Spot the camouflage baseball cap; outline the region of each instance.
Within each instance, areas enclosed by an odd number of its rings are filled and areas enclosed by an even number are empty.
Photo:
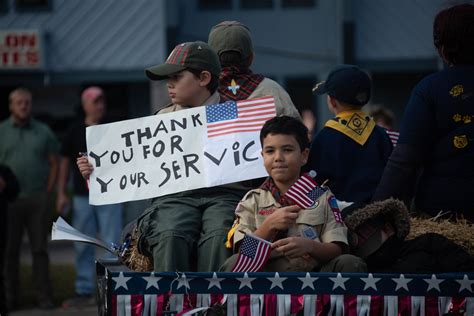
[[[188,42],[177,45],[170,54],[164,64],[157,65],[146,69],[145,72],[148,78],[152,80],[163,80],[174,74],[189,68],[193,69],[209,71],[212,74],[218,76],[221,70],[220,63],[218,57],[214,51],[208,44],[200,41]]]
[[[250,31],[248,27],[237,21],[224,21],[212,27],[212,28],[209,34],[208,43],[217,53],[220,57],[221,52],[234,51],[240,53],[242,59],[245,59],[252,55],[253,49]]]

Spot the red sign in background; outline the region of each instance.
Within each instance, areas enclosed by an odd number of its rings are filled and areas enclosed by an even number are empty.
[[[10,31],[0,31],[0,69],[37,69],[42,67],[42,50],[40,33],[37,31],[24,31],[12,30]]]

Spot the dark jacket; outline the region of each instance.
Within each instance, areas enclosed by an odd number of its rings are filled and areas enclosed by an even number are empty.
[[[417,209],[436,215],[440,210],[447,211],[452,211],[463,214],[467,218],[474,221],[474,65],[460,65],[448,68],[425,78],[414,88],[410,99],[407,105],[397,146],[390,157],[379,185],[374,196],[374,200],[381,200],[391,197],[402,199],[408,203],[414,196]]]
[[[12,171],[8,167],[4,165],[0,165],[0,177],[2,177],[6,185],[4,190],[0,192],[0,212],[6,212],[7,203],[12,200],[16,198],[19,192],[19,185],[17,180],[15,176]]]
[[[474,271],[474,257],[470,255],[460,246],[442,235],[431,233],[421,235],[411,240],[405,240],[410,228],[410,218],[406,206],[400,201],[389,199],[376,202],[357,209],[352,209],[349,214],[343,211],[344,220],[349,229],[351,248],[355,253],[362,256],[366,261],[369,272],[386,273],[436,273],[459,272],[469,272]],[[395,234],[383,242],[380,236],[380,231],[385,225],[389,225],[395,229]]]

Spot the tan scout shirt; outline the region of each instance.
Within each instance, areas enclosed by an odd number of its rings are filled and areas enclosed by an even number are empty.
[[[347,237],[347,229],[345,225],[336,221],[327,199],[332,195],[329,189],[317,200],[315,208],[301,210],[296,220],[296,224],[288,230],[288,237],[295,236],[310,238],[323,243],[338,242],[348,244]],[[269,191],[260,189],[256,189],[248,192],[236,208],[236,223],[238,224],[233,237],[233,244],[235,245],[244,238],[244,233],[251,233],[255,231],[274,210],[281,207]],[[321,266],[314,258],[308,256],[297,258],[287,258],[277,251],[273,251],[265,269],[267,271],[309,271]],[[271,269],[267,265],[272,265]]]
[[[275,100],[275,104],[276,110],[278,116],[284,115],[296,118],[301,120],[301,116],[296,108],[287,92],[276,82],[268,78],[264,78],[264,80],[262,81],[248,98],[248,99],[261,97],[266,96],[273,96]]]

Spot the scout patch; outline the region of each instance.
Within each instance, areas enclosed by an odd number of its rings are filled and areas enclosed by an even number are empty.
[[[457,97],[463,93],[464,92],[464,88],[463,85],[455,85],[454,88],[453,86],[449,92],[449,94],[453,97]]]
[[[342,216],[342,215],[338,206],[336,198],[334,196],[330,196],[328,199],[328,203],[330,206],[334,216],[336,222],[341,223],[343,223]]]
[[[266,216],[271,215],[273,212],[274,214],[275,208],[271,208],[269,209],[260,209],[258,212],[259,215]]]
[[[233,93],[235,96],[237,93],[238,89],[240,89],[240,86],[238,85],[237,84],[233,78],[231,81],[231,83],[228,87],[227,85],[227,89]]]
[[[454,136],[453,143],[453,144],[456,148],[461,149],[467,146],[468,144],[468,139],[466,135],[462,135],[458,136]]]
[[[368,139],[376,125],[374,120],[370,118],[367,114],[361,111],[349,111],[340,113],[334,118],[326,122],[325,127],[333,128],[338,131],[347,136],[360,145],[364,145]]]
[[[219,83],[218,91],[224,101],[231,100],[235,101],[247,99],[251,95],[264,79],[263,75],[257,74],[253,74],[249,69],[235,66],[229,66],[222,68],[219,78]]]
[[[302,236],[309,239],[316,239],[318,236],[317,232],[310,226],[306,226],[303,230],[302,232]]]

